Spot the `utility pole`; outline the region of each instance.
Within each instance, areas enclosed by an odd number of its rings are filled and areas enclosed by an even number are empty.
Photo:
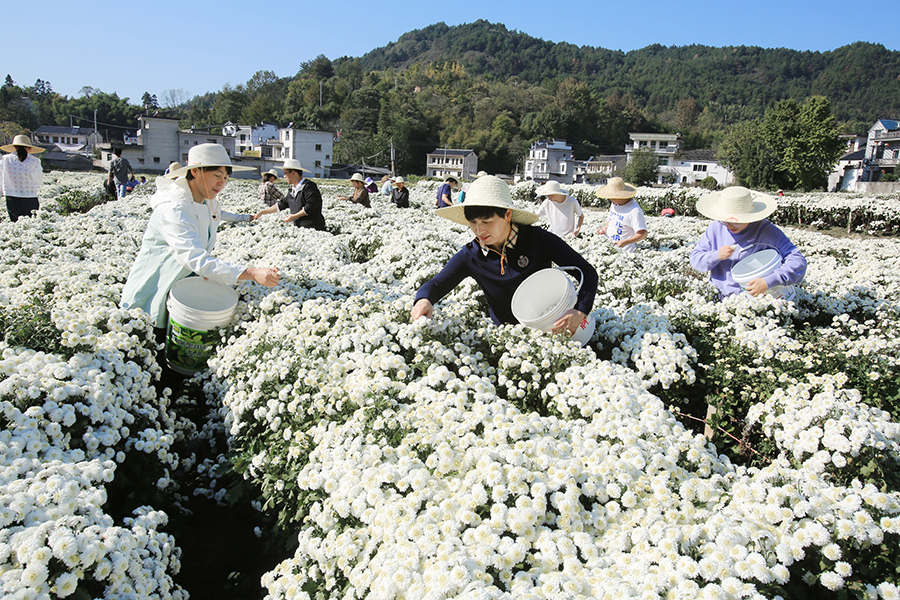
[[[390,147],[391,169],[391,173],[392,177],[396,176],[395,159],[395,151],[393,143],[393,139],[391,136]]]

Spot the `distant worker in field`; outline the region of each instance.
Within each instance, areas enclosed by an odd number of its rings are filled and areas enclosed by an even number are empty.
[[[436,201],[435,206],[438,208],[443,208],[451,206],[454,204],[452,197],[452,191],[458,184],[457,179],[452,176],[445,178],[444,182],[438,189],[436,196]]]
[[[402,176],[396,176],[393,181],[395,187],[394,188],[391,193],[391,201],[399,208],[409,208],[409,191],[406,187],[405,180]]]
[[[595,195],[599,198],[609,199],[611,203],[607,224],[597,230],[598,235],[605,235],[621,250],[627,252],[635,252],[637,248],[636,244],[646,238],[648,234],[643,211],[634,198],[637,192],[635,187],[625,182],[619,177],[611,177],[606,185],[596,190]]]
[[[278,190],[275,184],[278,178],[277,173],[274,168],[262,174],[262,180],[258,188],[258,197],[267,206],[271,206],[283,198],[282,192]]]
[[[374,194],[378,194],[378,186],[375,182],[371,177],[366,177],[364,180],[364,184],[366,189],[368,193]]]
[[[131,179],[134,179],[134,173],[129,161],[122,157],[122,148],[115,148],[113,151],[115,158],[110,162],[108,180],[114,180],[117,187],[117,195],[118,199],[124,199],[127,192],[127,187],[129,180],[128,176],[130,172]]]
[[[734,279],[731,272],[733,266],[740,260],[760,250],[772,248],[780,254],[782,262],[772,273],[749,281],[745,286],[752,297],[764,294],[770,287],[794,285],[802,281],[807,269],[807,260],[781,230],[767,219],[777,208],[776,198],[738,186],[733,186],[702,196],[695,205],[699,213],[713,220],[690,255],[691,265],[698,271],[710,273],[710,279],[719,291],[720,299],[744,291]]]
[[[311,180],[303,176],[304,172],[308,172],[297,159],[286,159],[282,167],[284,177],[292,187],[288,195],[269,207],[258,212],[255,216],[256,219],[265,214],[271,214],[286,209],[290,210],[290,215],[283,220],[287,223],[294,223],[296,227],[310,228],[322,231],[327,227],[322,211],[323,202],[318,186]]]
[[[8,213],[11,221],[16,222],[20,216],[31,216],[39,207],[38,193],[43,181],[43,173],[40,159],[33,155],[44,152],[44,149],[31,144],[29,137],[25,135],[16,135],[11,144],[0,147],[5,152],[9,152],[0,159],[0,195],[5,196]]]
[[[381,180],[382,187],[381,188],[381,194],[385,196],[390,197],[391,193],[393,189],[393,178],[387,175],[385,175]]]
[[[544,197],[545,199],[537,210],[537,214],[547,220],[550,231],[560,237],[570,236],[575,237],[579,235],[584,219],[582,209],[578,201],[570,195],[568,190],[562,189],[559,182],[551,180],[534,190],[538,197]]]
[[[354,173],[349,180],[354,189],[350,196],[338,196],[337,199],[342,200],[349,201],[355,204],[359,204],[367,208],[371,207],[369,192],[362,177],[359,173]]]

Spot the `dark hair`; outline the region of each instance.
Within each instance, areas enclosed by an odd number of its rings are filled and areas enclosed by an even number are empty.
[[[18,158],[20,162],[24,162],[27,158],[29,153],[27,147],[23,146],[15,146],[16,153]]]
[[[232,171],[233,170],[231,166],[208,166],[206,167],[199,167],[201,171],[215,170],[221,168],[225,168],[228,175],[231,175]],[[194,179],[192,172],[192,168],[187,171],[185,176],[186,180],[190,181]]]
[[[117,156],[121,156],[122,152],[122,149],[120,148],[115,148],[113,151],[113,153]]]
[[[456,178],[452,177],[447,177],[445,180],[445,182],[451,181],[456,184],[458,184],[458,180]]]
[[[478,219],[488,219],[495,216],[502,218],[505,218],[506,212],[510,209],[500,207],[486,206],[480,206],[474,205],[472,206],[464,206],[464,216],[467,221],[472,221]]]

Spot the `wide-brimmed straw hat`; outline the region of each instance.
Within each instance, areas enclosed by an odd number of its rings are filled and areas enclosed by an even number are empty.
[[[484,176],[488,174],[487,172],[482,170],[483,171],[479,171],[476,175],[475,178],[479,178]]]
[[[405,179],[401,176],[397,176],[392,179],[392,182],[397,184],[401,183],[405,183]]]
[[[759,221],[774,213],[777,208],[777,202],[774,197],[747,189],[740,186],[732,186],[717,192],[712,192],[701,197],[696,204],[696,208],[699,213],[711,219],[733,223],[750,223]]]
[[[225,148],[219,144],[213,143],[206,143],[191,147],[188,153],[188,158],[187,165],[169,173],[166,177],[173,179],[186,175],[191,170],[196,168],[217,167],[231,167],[233,171],[250,171],[255,170],[251,167],[237,166],[233,165],[229,156]]]
[[[295,159],[286,159],[282,166],[282,170],[289,170],[305,172],[309,173],[310,171],[302,167],[300,162]]]
[[[27,135],[20,135],[15,136],[11,144],[0,146],[0,150],[11,153],[16,151],[16,146],[21,146],[26,147],[29,154],[34,154],[44,152],[46,149],[33,145]]]
[[[465,215],[465,207],[477,206],[510,209],[512,213],[512,222],[529,225],[537,222],[540,218],[534,213],[520,209],[514,205],[508,184],[494,176],[487,175],[477,179],[471,183],[466,193],[465,204],[455,205],[438,209],[434,212],[438,215],[463,225],[468,225]]]
[[[535,192],[538,196],[561,195],[568,195],[568,190],[562,189],[558,181],[551,180],[546,183],[535,190]]]
[[[350,177],[350,181],[358,181],[364,183],[366,183],[365,182],[362,176],[358,173],[355,173]]]
[[[179,162],[175,161],[171,162],[167,169],[167,174],[182,168],[182,166]]]
[[[637,192],[637,188],[625,182],[621,177],[613,177],[608,180],[606,185],[599,188],[595,191],[595,195],[599,198],[614,199],[625,199],[632,198]]]
[[[276,179],[280,178],[279,177],[276,170],[274,169],[270,169],[270,170],[263,173],[262,176],[264,179],[266,175],[271,175]]]

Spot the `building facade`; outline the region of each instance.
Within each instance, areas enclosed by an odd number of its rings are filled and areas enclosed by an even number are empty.
[[[107,169],[113,157],[112,151],[114,147],[123,147],[123,157],[128,159],[135,170],[150,173],[162,173],[173,160],[186,165],[190,149],[194,146],[205,143],[215,143],[223,145],[234,163],[257,168],[256,172],[233,173],[233,177],[257,177],[259,173],[274,168],[281,169],[285,159],[294,158],[310,171],[309,177],[329,177],[333,154],[334,134],[326,131],[279,128],[271,124],[265,124],[255,127],[245,126],[229,123],[224,126],[221,134],[215,134],[205,129],[179,130],[179,119],[155,116],[140,116],[138,132],[133,143],[103,145],[100,159],[95,161],[95,167]]]
[[[554,140],[550,141],[540,141],[532,143],[528,157],[525,162],[524,173],[524,179],[534,181],[540,185],[548,181],[553,180],[563,184],[571,184],[575,182],[576,172],[576,163],[572,149],[564,140]]]
[[[440,178],[453,177],[460,181],[473,179],[478,171],[478,156],[473,150],[461,149],[438,148],[426,156],[426,176]]]
[[[91,151],[94,146],[102,142],[102,137],[94,128],[53,126],[44,125],[37,128],[32,135],[32,141],[39,145],[54,145],[62,152],[74,152]]]
[[[676,182],[682,185],[695,185],[708,177],[713,177],[720,188],[735,184],[735,177],[733,173],[723,166],[719,165],[715,157],[715,151],[704,149],[700,150],[688,150],[682,151],[674,156],[666,171],[674,176]]]
[[[868,132],[863,170],[863,181],[873,182],[878,181],[883,173],[894,169],[900,165],[900,123],[896,120],[878,119]]]

